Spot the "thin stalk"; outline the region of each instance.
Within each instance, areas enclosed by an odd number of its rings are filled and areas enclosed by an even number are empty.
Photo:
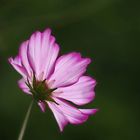
[[[26,129],[29,118],[31,111],[33,103],[33,100],[30,104],[28,109],[24,120],[19,134],[18,139],[18,140],[22,140]]]

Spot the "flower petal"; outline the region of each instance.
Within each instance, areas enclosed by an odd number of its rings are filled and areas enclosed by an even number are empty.
[[[23,65],[27,72],[27,75],[25,76],[30,77],[32,76],[32,69],[29,63],[28,56],[27,57],[28,45],[28,41],[29,40],[25,41],[20,45],[19,51],[19,55],[21,60],[22,65]]]
[[[45,112],[46,108],[46,103],[44,102],[38,102],[38,104],[42,112]]]
[[[87,65],[90,63],[90,59],[88,58],[81,58],[81,55],[78,53],[69,53],[71,54],[64,55],[60,57],[59,58],[56,62],[54,73],[52,74],[49,80],[50,83],[52,83],[52,81],[54,81],[53,84],[51,84],[51,88],[54,88],[66,86],[70,85],[76,82],[79,78],[86,70]]]
[[[21,61],[19,56],[17,56],[17,58],[16,56],[14,60],[11,56],[8,60],[9,62],[13,67],[14,67],[16,71],[22,75],[24,77],[26,77],[27,73],[25,69],[21,64]]]
[[[62,132],[64,128],[67,124],[68,122],[67,118],[63,115],[62,111],[59,109],[58,108],[54,102],[48,102],[47,101],[48,105],[52,111],[55,117],[59,127],[60,131]]]
[[[78,109],[75,107],[71,105],[65,101],[58,98],[53,97],[53,99],[56,101],[54,102],[47,101],[48,106],[49,106],[53,113],[56,119],[60,129],[60,131],[63,131],[64,126],[69,123],[74,124],[80,124],[84,122],[88,119],[89,115],[92,115],[96,113],[97,109]]]
[[[54,91],[53,96],[65,99],[66,100],[73,102],[73,103],[78,105],[82,105],[86,104],[90,102],[94,99],[95,95],[94,88],[96,84],[96,81],[90,77],[86,76],[83,76],[79,78],[78,82],[74,83],[76,84],[70,85],[72,86],[58,88],[58,89]]]
[[[40,55],[41,43],[41,33],[39,32],[34,32],[36,33],[32,34],[29,40],[29,44],[27,54],[29,61],[30,64],[34,73],[37,74],[39,70]]]
[[[37,78],[40,78],[37,80],[40,80],[47,79],[50,75],[52,72],[54,68],[54,64],[58,55],[59,51],[59,47],[58,44],[55,43],[55,38],[51,35],[51,31],[52,30],[48,29],[42,33],[41,32],[37,32],[32,35],[29,41],[28,56],[30,64],[35,73]]]
[[[87,115],[93,115],[99,110],[97,109],[79,109],[81,112]]]
[[[83,113],[78,109],[75,107],[66,102],[66,101],[58,99],[59,98],[52,98],[59,104],[57,105],[56,103],[56,106],[63,114],[71,124],[80,124],[84,122],[88,119],[89,114]]]
[[[23,78],[19,80],[18,83],[19,87],[23,90],[22,91],[28,94],[32,95],[30,92],[28,87],[25,82],[24,78]]]

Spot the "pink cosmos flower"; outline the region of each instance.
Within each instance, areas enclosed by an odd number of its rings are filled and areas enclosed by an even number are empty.
[[[10,64],[23,76],[18,82],[19,87],[26,93],[34,98],[37,102],[43,112],[44,112],[47,105],[52,111],[55,117],[61,131],[63,131],[64,126],[69,123],[74,124],[80,124],[84,122],[88,119],[89,115],[95,114],[98,109],[79,109],[73,105],[84,105],[90,102],[94,99],[95,95],[94,88],[96,84],[95,80],[88,76],[83,75],[86,71],[87,65],[92,61],[88,58],[82,58],[80,53],[75,52],[64,55],[58,57],[59,49],[59,45],[55,41],[55,37],[51,35],[51,29],[47,29],[42,33],[38,31],[31,35],[30,39],[22,43],[19,49],[18,55],[14,58],[9,58]]]

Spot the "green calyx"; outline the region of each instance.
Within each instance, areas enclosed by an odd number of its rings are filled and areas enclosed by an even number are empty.
[[[31,93],[32,93],[33,97],[37,102],[40,101],[47,101],[45,100],[55,102],[51,97],[51,93],[55,90],[56,90],[56,88],[54,89],[50,89],[48,88],[46,82],[45,84],[46,80],[46,79],[42,81],[37,81],[35,76],[34,74],[32,83],[31,85],[28,79],[27,80],[26,84],[29,88]]]

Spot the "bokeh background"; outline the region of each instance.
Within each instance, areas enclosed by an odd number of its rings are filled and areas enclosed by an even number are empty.
[[[34,31],[39,30],[43,31],[47,27],[51,27],[56,38],[61,47],[61,54],[73,51],[81,52],[85,57],[89,57],[93,60],[87,71],[88,74],[96,78],[98,83],[96,87],[96,99],[90,104],[84,107],[99,108],[100,110],[95,116],[91,116],[87,122],[81,125],[76,126],[70,125],[66,126],[64,132],[60,133],[57,125],[52,113],[48,109],[45,114],[39,110],[38,106],[34,104],[33,108],[24,139],[27,140],[49,140],[53,139],[60,140],[136,140],[140,139],[140,119],[139,102],[140,98],[139,87],[139,78],[140,67],[139,63],[140,49],[140,1],[136,0],[131,1],[127,0],[46,0],[0,0],[0,140],[16,140],[23,120],[28,107],[31,101],[31,98],[23,93],[17,86],[17,80],[20,79],[20,75],[8,64],[7,59],[8,57],[17,55],[19,44],[30,36]]]

